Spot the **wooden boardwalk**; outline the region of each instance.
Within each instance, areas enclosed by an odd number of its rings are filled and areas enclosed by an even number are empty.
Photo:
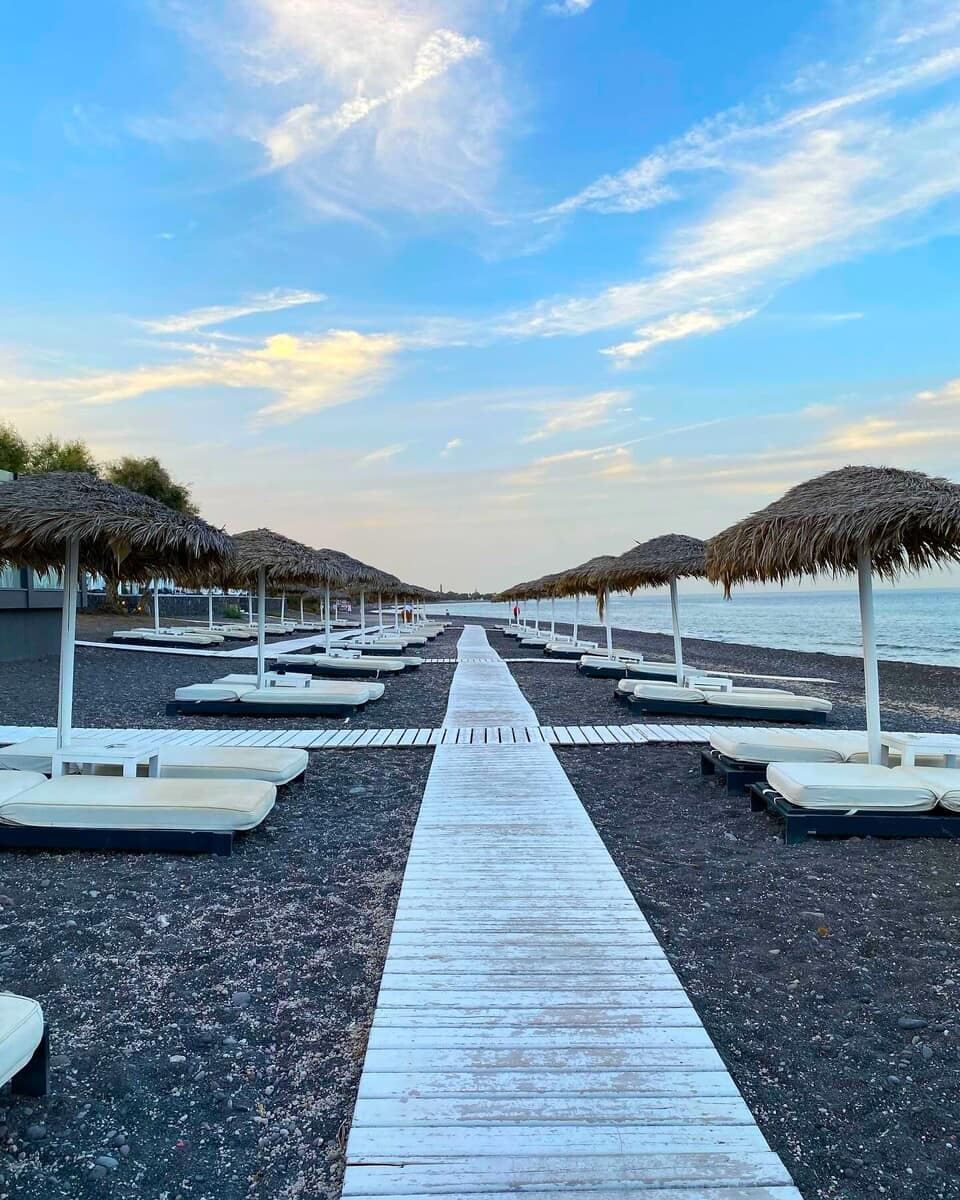
[[[525,1192],[546,1196],[590,1194],[592,1200],[801,1200],[779,1158],[769,1149],[675,975],[546,740],[440,744],[435,751],[400,895],[347,1148],[343,1197],[500,1197]],[[445,728],[482,727],[538,727],[524,697],[495,655],[478,654],[481,631],[467,627],[461,645],[466,658],[454,678]]]

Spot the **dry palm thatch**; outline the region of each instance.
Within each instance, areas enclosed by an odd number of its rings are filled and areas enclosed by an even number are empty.
[[[323,572],[328,565],[320,553],[301,543],[265,528],[260,528],[233,535],[234,553],[227,572],[229,582],[235,586],[247,586],[258,574],[261,569],[265,570],[266,584],[274,586],[311,586],[322,582]]]
[[[672,579],[706,576],[706,544],[699,539],[685,535],[670,534],[657,537],[635,546],[614,560],[606,570],[597,573],[608,591],[631,591],[638,587],[654,587],[668,584]]]
[[[209,582],[231,555],[231,538],[195,516],[180,513],[149,497],[81,472],[51,472],[0,483],[0,564],[23,565],[39,571],[62,569],[69,540],[78,539],[80,569],[93,574],[142,582],[155,578],[168,578],[184,584]]]
[[[554,587],[554,594],[558,596],[568,596],[582,594],[600,595],[604,588],[602,581],[603,572],[615,561],[615,557],[610,555],[596,556],[577,566],[558,574]]]
[[[869,552],[874,573],[892,580],[905,570],[917,571],[944,561],[960,561],[960,485],[921,473],[893,468],[846,466],[795,486],[780,499],[717,535],[708,544],[707,563],[709,579],[723,584],[727,594],[734,584],[747,581],[783,581],[800,575],[841,574],[856,571],[860,553]]]

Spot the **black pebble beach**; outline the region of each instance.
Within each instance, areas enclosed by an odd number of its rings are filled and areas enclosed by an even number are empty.
[[[149,854],[0,853],[0,987],[39,998],[53,1033],[51,1091],[45,1100],[0,1095],[0,1199],[58,1200],[90,1195],[177,1200],[281,1200],[337,1196],[348,1124],[410,837],[431,761],[428,749],[312,753],[306,778],[282,790],[264,826],[240,840],[232,859]],[[781,1155],[806,1199],[960,1198],[960,1019],[956,1004],[960,906],[955,842],[858,840],[783,845],[776,823],[699,775],[697,747],[655,745],[560,750],[561,762],[668,955],[769,1142]],[[224,660],[80,648],[77,665],[75,720],[78,726],[233,728],[264,721],[166,718],[163,707],[177,685],[226,674]],[[685,645],[694,666],[829,679],[795,687],[835,700],[831,726],[863,726],[862,678],[857,660],[692,641]],[[612,698],[613,683],[581,677],[570,663],[538,661],[511,668],[543,724],[626,723],[637,719]],[[885,722],[892,728],[960,730],[960,670],[881,663]],[[311,721],[303,727],[431,727],[442,722],[453,665],[427,662],[417,672],[388,682],[386,697],[347,722]],[[3,665],[0,724],[51,724],[55,715],[56,660]],[[623,632],[616,643],[669,658],[669,638]],[[490,641],[505,658],[538,657],[491,630]],[[429,647],[430,657],[455,657],[456,628]]]

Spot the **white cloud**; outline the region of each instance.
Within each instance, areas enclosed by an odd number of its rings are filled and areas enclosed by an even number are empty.
[[[281,311],[292,307],[319,303],[327,299],[323,293],[275,289],[268,292],[254,295],[236,305],[207,306],[164,318],[137,322],[152,333],[160,334],[192,332],[247,316]]]
[[[361,457],[358,461],[358,465],[366,466],[389,460],[403,453],[408,447],[409,443],[396,443],[375,450]]]
[[[630,411],[625,408],[630,393],[622,391],[604,391],[576,400],[541,406],[548,415],[542,426],[522,440],[530,442],[602,424],[608,423],[616,411]]]
[[[715,332],[732,326],[755,315],[755,310],[743,310],[723,313],[693,310],[693,311],[672,314],[662,320],[636,329],[636,339],[601,350],[602,354],[613,357],[619,367],[628,366],[636,359],[663,343]]]
[[[448,456],[453,451],[463,446],[463,439],[459,437],[456,437],[449,440],[441,452],[441,457]]]
[[[547,11],[561,15],[570,16],[580,15],[588,10],[595,2],[595,0],[556,0],[556,3],[551,3],[546,6]]]
[[[179,122],[186,137],[245,138],[262,148],[265,168],[276,170],[313,213],[324,218],[367,219],[364,214],[396,206],[422,212],[444,207],[483,207],[499,163],[499,137],[508,117],[497,65],[490,53],[487,35],[500,12],[486,0],[181,0],[170,8],[179,27],[202,46],[206,59],[221,68],[219,104],[230,118],[197,117],[195,103]],[[155,138],[158,125],[170,136],[163,118],[141,119],[135,128]]]
[[[77,405],[110,405],[165,390],[224,387],[272,394],[274,398],[257,410],[256,417],[259,423],[282,423],[357,399],[382,381],[402,343],[393,333],[363,333],[352,330],[329,330],[325,334],[301,337],[278,333],[253,347],[226,348],[216,345],[187,346],[188,357],[170,364],[144,366],[54,378],[34,377],[15,374],[0,377],[0,399],[12,407],[42,405],[54,410]]]

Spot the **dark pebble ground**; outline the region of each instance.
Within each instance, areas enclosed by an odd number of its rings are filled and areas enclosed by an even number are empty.
[[[0,1096],[0,1200],[112,1195],[173,1200],[337,1197],[341,1164],[339,1134],[350,1113],[409,838],[430,762],[429,751],[313,753],[307,779],[281,792],[275,812],[228,860],[85,854],[0,856],[0,986],[41,999],[55,1036],[51,1095],[41,1102]],[[697,747],[667,746],[561,749],[561,761],[767,1136],[809,1200],[960,1200],[960,1016],[956,1004],[960,913],[955,843],[853,840],[784,847],[775,822],[699,776]],[[161,713],[178,683],[224,674],[223,661],[89,649],[78,654],[77,725],[186,725]],[[863,725],[860,665],[856,660],[690,641],[693,665],[831,678],[832,684],[809,686],[838,702],[832,725]],[[631,714],[612,700],[613,682],[586,679],[567,664],[517,663],[511,668],[544,724],[625,723]],[[886,663],[880,668],[887,723],[902,728],[960,728],[960,671]],[[351,725],[431,726],[442,720],[452,667],[436,664],[388,684],[388,695]],[[52,723],[56,663],[4,664],[0,723]],[[616,641],[665,658],[670,639],[624,632]],[[490,630],[490,641],[506,658],[533,656]],[[458,629],[430,645],[430,655],[453,657]],[[206,727],[251,724],[207,718]]]

